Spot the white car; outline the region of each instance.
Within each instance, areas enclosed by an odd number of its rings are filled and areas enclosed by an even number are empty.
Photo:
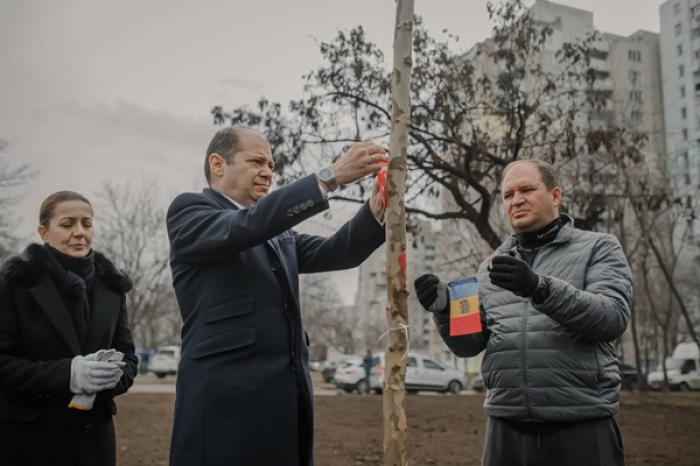
[[[429,357],[416,353],[411,352],[407,354],[405,384],[407,393],[415,393],[419,391],[433,391],[456,394],[460,393],[467,385],[465,375],[458,371],[444,367]],[[378,393],[382,391],[385,370],[384,357],[383,353],[374,358],[374,365],[370,379],[370,388]]]
[[[674,351],[672,357],[666,358],[666,372],[668,383],[671,389],[684,391],[700,389],[700,350],[695,343],[680,343]],[[663,367],[660,363],[658,367],[655,371],[650,372],[647,377],[647,382],[652,390],[657,390],[661,389],[664,381]]]
[[[335,371],[334,379],[336,387],[343,390],[348,393],[356,392],[361,394],[365,394],[369,392],[369,385],[366,379],[364,367],[362,363],[363,361],[361,357],[345,358],[339,362]]]
[[[156,352],[149,363],[148,370],[153,372],[157,377],[162,378],[172,374],[173,375],[177,373],[180,357],[180,346],[163,346],[158,348]]]

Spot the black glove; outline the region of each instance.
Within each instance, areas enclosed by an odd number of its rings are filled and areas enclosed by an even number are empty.
[[[444,312],[447,307],[447,286],[440,281],[438,277],[432,274],[425,274],[414,280],[414,286],[419,303],[428,311],[433,312]]]
[[[492,283],[497,286],[508,290],[521,297],[529,297],[533,294],[537,287],[539,282],[539,276],[533,272],[528,264],[522,260],[508,255],[501,255],[493,257],[489,268],[489,276]]]

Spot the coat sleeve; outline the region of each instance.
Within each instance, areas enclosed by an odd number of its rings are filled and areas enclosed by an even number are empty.
[[[453,353],[459,357],[471,357],[475,356],[484,350],[488,341],[489,335],[485,320],[485,314],[483,308],[480,307],[480,315],[482,323],[482,332],[468,335],[452,336],[449,335],[449,312],[435,313],[433,318],[439,333],[443,340]]]
[[[378,247],[385,241],[385,229],[376,219],[369,208],[369,204],[365,203],[353,218],[341,227],[336,233],[329,237],[322,237],[295,233],[295,242],[297,254],[298,268],[301,273],[313,273],[353,268],[358,266]]]
[[[5,279],[0,277],[0,392],[29,396],[46,396],[67,397],[71,396],[70,389],[71,358],[65,358],[56,360],[34,361],[16,356],[19,331],[17,327],[16,309],[13,303],[11,285]]]
[[[245,209],[222,209],[202,194],[188,193],[178,196],[171,205],[167,214],[167,225],[172,257],[195,263],[209,263],[224,260],[231,255],[259,244],[291,228],[306,219],[328,208],[328,202],[322,194],[315,176],[310,175],[275,191],[264,197],[254,205]]]
[[[630,305],[632,294],[631,270],[622,248],[617,239],[610,235],[603,235],[594,248],[587,271],[585,289],[580,290],[564,280],[548,276],[549,286],[549,295],[541,304],[533,303],[534,307],[570,330],[592,341],[606,342],[615,340],[625,331],[630,315]]]
[[[117,396],[126,392],[132,385],[137,373],[138,365],[138,359],[136,355],[132,337],[128,322],[125,296],[122,296],[122,302],[119,319],[113,338],[113,347],[124,354],[123,360],[127,364],[122,368],[123,374],[117,385],[111,392],[111,396]]]

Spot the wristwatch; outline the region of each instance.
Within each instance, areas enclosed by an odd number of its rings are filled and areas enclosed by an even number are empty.
[[[321,182],[324,183],[330,192],[334,191],[338,186],[336,181],[335,176],[332,171],[329,167],[325,167],[320,170],[317,174],[318,177]]]
[[[549,294],[549,282],[547,278],[539,275],[538,284],[535,290],[531,296],[532,301],[536,304],[541,304],[548,298]]]

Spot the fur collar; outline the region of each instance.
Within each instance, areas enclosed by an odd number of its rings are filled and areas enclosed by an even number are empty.
[[[47,250],[41,245],[34,243],[29,245],[21,255],[15,256],[7,260],[0,269],[0,277],[9,282],[23,283],[27,286],[35,286],[40,282],[47,268],[49,259]],[[132,287],[131,281],[125,273],[117,269],[110,260],[96,250],[94,254],[95,270],[96,275],[107,288],[118,294],[127,293]]]

